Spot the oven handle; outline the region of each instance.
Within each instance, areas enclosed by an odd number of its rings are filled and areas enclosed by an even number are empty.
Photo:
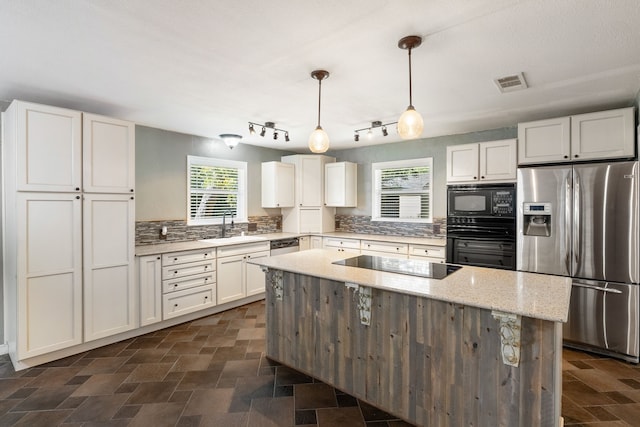
[[[598,286],[574,282],[572,285],[578,287],[590,289],[607,293],[620,294],[623,292],[621,291],[616,289],[600,287]]]

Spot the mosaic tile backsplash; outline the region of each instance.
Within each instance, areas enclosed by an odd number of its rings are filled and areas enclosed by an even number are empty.
[[[335,215],[336,231],[370,234],[397,236],[422,237],[429,238],[446,238],[446,217],[438,218],[433,218],[433,223],[428,224],[404,222],[387,222],[371,221],[371,216]]]
[[[169,220],[167,221],[140,221],[136,222],[136,236],[135,241],[136,245],[189,241],[204,239],[217,238],[221,236],[222,225],[188,226],[186,220]],[[270,233],[282,231],[281,227],[282,221],[282,215],[275,216],[250,216],[247,223],[236,223],[232,227],[229,221],[226,225],[226,237],[239,236],[243,232],[247,235]],[[163,226],[167,226],[167,235],[162,237],[160,232]]]
[[[429,224],[404,223],[400,222],[371,222],[371,216],[335,215],[336,231],[368,234],[433,238],[446,238],[446,218],[434,218],[433,223]],[[221,235],[221,225],[188,226],[185,220],[171,220],[169,221],[142,221],[136,222],[136,245],[189,241],[202,239],[217,238]],[[248,223],[237,223],[233,226],[227,224],[226,237],[239,236],[243,232],[248,235],[282,232],[282,215],[276,216],[251,216]],[[161,236],[160,231],[164,225],[168,228],[167,236]]]

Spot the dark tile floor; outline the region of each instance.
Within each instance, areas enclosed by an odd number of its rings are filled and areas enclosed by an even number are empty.
[[[0,426],[22,425],[27,426],[205,426],[244,427],[293,426],[406,427],[410,425],[308,376],[272,362],[264,357],[264,302],[259,302],[87,352],[42,366],[15,373],[7,356],[0,356]],[[640,368],[626,363],[565,349],[563,370],[564,378],[563,411],[566,426],[640,426]]]

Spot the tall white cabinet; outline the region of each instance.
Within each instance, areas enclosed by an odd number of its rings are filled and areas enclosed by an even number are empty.
[[[3,227],[4,285],[7,313],[7,340],[11,357],[17,362],[137,327],[134,267],[134,123],[59,108],[18,101],[14,101],[3,115]]]
[[[294,208],[282,208],[283,222],[282,227],[284,232],[303,233],[318,233],[335,231],[335,208],[327,206],[324,199],[325,169],[326,164],[335,162],[335,158],[322,155],[292,155],[281,157],[282,162],[293,164],[295,168],[295,195]]]

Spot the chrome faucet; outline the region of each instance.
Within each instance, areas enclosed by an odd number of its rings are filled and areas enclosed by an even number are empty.
[[[223,212],[222,229],[221,234],[221,238],[224,238],[226,234],[226,216],[228,213],[231,217],[231,224],[232,228],[234,225],[233,216],[234,218],[234,213],[231,211],[225,211]]]

